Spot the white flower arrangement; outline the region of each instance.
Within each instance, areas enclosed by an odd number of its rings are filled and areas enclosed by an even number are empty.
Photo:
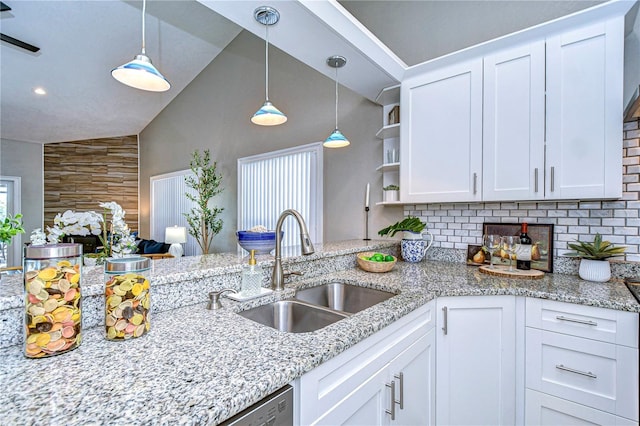
[[[135,252],[136,248],[135,239],[124,219],[126,213],[117,202],[104,202],[99,204],[104,210],[103,216],[95,211],[77,212],[69,210],[55,216],[53,227],[47,227],[48,235],[39,228],[33,231],[30,238],[33,245],[40,245],[58,243],[66,235],[77,235],[81,236],[94,235],[99,236],[103,246],[103,252],[105,256],[113,256],[118,257]],[[110,239],[107,235],[107,227],[102,225],[107,223],[107,212],[111,214]]]

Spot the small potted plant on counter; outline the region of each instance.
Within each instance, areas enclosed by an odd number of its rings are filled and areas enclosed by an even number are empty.
[[[608,241],[603,241],[601,235],[597,233],[593,242],[584,242],[578,241],[575,243],[568,243],[568,247],[574,251],[566,253],[566,256],[580,258],[579,275],[583,280],[598,282],[607,282],[611,277],[611,272],[609,258],[619,256],[623,256],[626,247],[620,246],[617,247]]]
[[[422,260],[433,242],[433,236],[430,232],[425,230],[426,224],[417,217],[410,216],[390,226],[378,231],[378,235],[393,237],[398,232],[403,231],[403,238],[401,242],[401,252],[404,260],[410,262],[418,262]],[[424,234],[429,235],[429,241],[425,240]]]
[[[395,185],[388,185],[384,187],[383,186],[384,196],[384,202],[394,202],[399,200],[399,186]]]

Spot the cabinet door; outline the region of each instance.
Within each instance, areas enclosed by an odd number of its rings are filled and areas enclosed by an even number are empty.
[[[436,373],[436,423],[440,425],[470,425],[474,424],[495,425],[515,425],[516,381],[516,350],[515,346],[516,336],[515,296],[470,296],[468,297],[444,297],[437,300],[439,314],[437,328],[437,359],[438,367]]]
[[[582,405],[542,393],[527,389],[526,392],[526,411],[525,424],[539,426],[578,425],[604,425],[627,426],[637,426],[637,423],[629,420]]]
[[[542,199],[544,194],[545,56],[544,41],[538,42],[499,52],[484,58],[483,153],[483,201],[507,200],[529,200]]]
[[[395,414],[395,420],[391,424],[425,426],[435,424],[435,361],[436,357],[435,350],[435,330],[432,329],[391,362],[389,366],[390,380],[394,381],[396,387],[395,392],[396,397]]]
[[[424,74],[404,81],[401,87],[401,146],[400,197],[402,202],[481,201],[482,145],[482,60],[478,59]]]
[[[551,199],[619,198],[622,194],[622,126],[623,30],[624,18],[618,18],[547,39],[547,119],[546,198]]]
[[[385,368],[380,370],[332,408],[312,424],[317,425],[337,426],[338,425],[360,425],[365,426],[388,425],[390,420],[389,414],[385,413],[385,409],[389,409],[390,405],[390,388],[386,386],[387,382],[388,370]]]

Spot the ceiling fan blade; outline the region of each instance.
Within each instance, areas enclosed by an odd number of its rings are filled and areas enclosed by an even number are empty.
[[[0,1],[0,12],[8,11],[12,10],[11,9],[8,5],[3,2]]]
[[[4,34],[0,33],[0,40],[11,44],[21,48],[35,53],[39,51],[40,49],[39,47],[35,46],[14,38]]]

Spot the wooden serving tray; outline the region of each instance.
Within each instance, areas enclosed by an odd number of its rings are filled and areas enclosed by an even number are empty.
[[[531,269],[532,270],[519,270],[514,268],[514,271],[508,271],[509,266],[499,265],[495,265],[491,270],[490,265],[484,265],[479,267],[479,271],[486,274],[496,276],[511,278],[537,279],[541,279],[545,274],[543,271]]]

